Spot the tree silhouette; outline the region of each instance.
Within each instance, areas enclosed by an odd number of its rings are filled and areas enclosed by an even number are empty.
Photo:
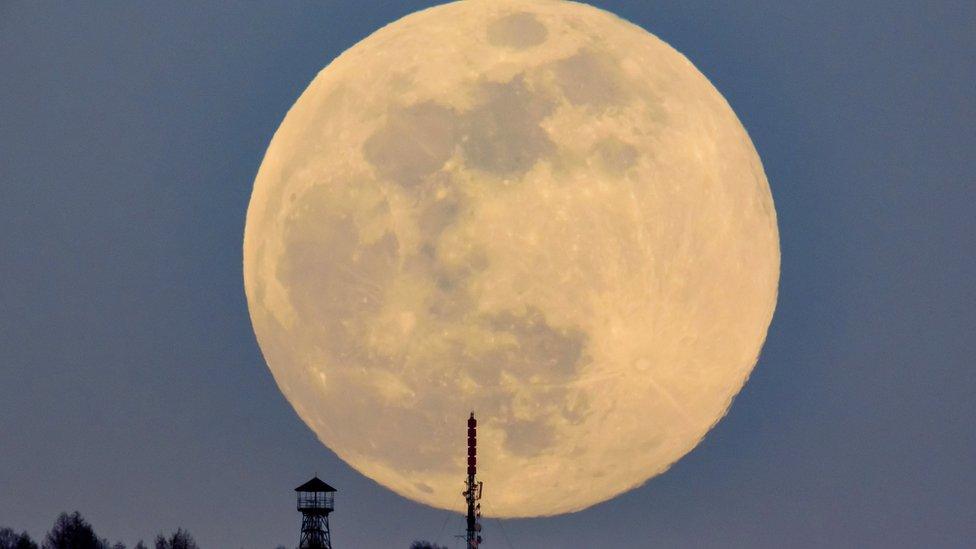
[[[415,541],[411,544],[410,549],[447,549],[447,547],[438,545],[434,543],[427,541]]]
[[[88,522],[77,511],[70,515],[63,513],[56,519],[55,523],[42,545],[42,549],[111,549],[106,539],[99,539]]]
[[[34,542],[26,532],[20,534],[9,528],[0,528],[0,549],[127,549],[125,544],[119,541],[112,545],[107,539],[98,537],[91,526],[76,510],[73,514],[61,513],[56,520],[41,546]],[[154,549],[200,549],[188,531],[180,528],[167,537],[161,533],[155,539]],[[141,539],[132,549],[150,549]]]
[[[37,545],[29,536],[25,531],[19,534],[9,528],[0,528],[0,549],[38,549]]]
[[[160,533],[155,540],[155,549],[200,549],[195,542],[190,533],[180,528],[168,539]]]

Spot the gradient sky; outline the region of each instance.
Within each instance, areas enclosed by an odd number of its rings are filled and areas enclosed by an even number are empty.
[[[448,544],[463,527],[461,517],[408,502],[355,472],[317,441],[280,394],[254,340],[242,287],[241,242],[250,189],[268,142],[287,110],[323,65],[379,27],[431,2],[217,3],[0,3],[0,523],[42,537],[60,511],[81,510],[101,535],[131,543],[182,526],[205,548],[268,548],[296,544],[299,522],[292,489],[315,472],[340,489],[332,522],[337,547],[404,547],[421,537]],[[580,513],[545,519],[485,522],[489,547],[903,547],[968,545],[976,534],[976,258],[976,3],[776,2],[594,2],[655,33],[690,58],[726,97],[747,128],[764,162],[779,216],[783,261],[779,305],[759,365],[727,416],[692,453],[647,485]]]

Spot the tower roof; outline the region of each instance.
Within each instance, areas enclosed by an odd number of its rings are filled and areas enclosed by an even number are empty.
[[[335,492],[338,490],[321,480],[316,476],[295,489],[296,492]]]

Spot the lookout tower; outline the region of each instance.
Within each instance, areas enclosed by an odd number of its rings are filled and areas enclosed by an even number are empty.
[[[302,522],[299,549],[332,549],[328,516],[334,509],[334,494],[337,490],[315,476],[311,480],[294,489],[297,493],[297,510],[302,513]]]

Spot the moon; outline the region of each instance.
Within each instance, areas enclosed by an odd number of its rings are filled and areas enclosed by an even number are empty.
[[[640,485],[688,453],[724,415],[756,363],[775,309],[780,261],[775,209],[760,159],[744,128],[724,98],[686,58],[650,33],[611,14],[583,4],[549,1],[473,0],[424,9],[380,29],[328,64],[294,104],[273,137],[254,183],[244,234],[244,283],[252,322],[262,352],[282,393],[321,441],[359,472],[411,500],[446,509],[461,509],[466,453],[465,419],[473,409],[479,420],[479,476],[485,483],[484,511],[498,517],[543,516],[580,510]]]

